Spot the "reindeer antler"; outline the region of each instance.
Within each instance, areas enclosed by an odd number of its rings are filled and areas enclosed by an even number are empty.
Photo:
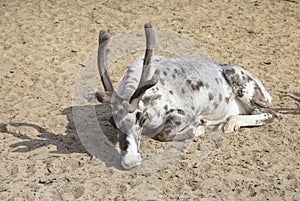
[[[158,82],[159,78],[159,71],[157,68],[151,78],[151,79],[147,80],[147,76],[149,75],[150,71],[150,66],[152,57],[154,53],[155,45],[155,32],[151,24],[152,23],[146,23],[144,27],[146,35],[146,50],[143,65],[142,75],[137,88],[133,95],[131,97],[129,102],[123,102],[126,106],[128,112],[132,112],[135,111],[141,98],[145,94],[146,90],[154,86]],[[94,96],[99,101],[103,103],[111,103],[112,96],[114,95],[120,102],[124,101],[115,91],[108,73],[107,60],[107,51],[108,53],[107,45],[110,40],[110,36],[106,30],[101,30],[99,34],[98,59],[97,57],[98,63],[98,70],[100,74],[101,80],[104,87],[105,91],[102,91],[91,94],[87,94],[86,97],[88,99],[92,99]]]
[[[107,51],[108,53],[107,44],[108,44],[110,40],[110,36],[107,32],[106,30],[101,30],[99,34],[99,38],[98,55],[97,59],[98,65],[98,69],[101,79],[105,91],[100,91],[95,93],[89,94],[88,93],[85,97],[88,99],[97,98],[97,100],[103,103],[111,103],[111,98],[114,93],[116,96],[113,86],[108,73],[107,62]]]
[[[130,101],[130,105],[128,109],[128,112],[133,112],[137,107],[139,101],[146,91],[148,89],[152,87],[158,82],[159,78],[159,70],[157,69],[154,73],[154,74],[150,80],[146,80],[146,79],[149,74],[150,66],[152,57],[154,53],[155,45],[155,32],[153,28],[151,23],[146,23],[144,26],[146,37],[146,50],[144,59],[143,64],[143,68],[141,78],[138,86],[136,90],[132,96],[131,97]]]
[[[143,64],[143,69],[141,79],[139,83],[139,87],[142,86],[143,82],[145,82],[148,74],[149,74],[150,65],[153,54],[154,56],[154,51],[156,43],[155,38],[155,32],[153,28],[151,23],[149,22],[144,25],[145,32],[146,38],[146,49]]]
[[[107,32],[106,30],[101,30],[99,34],[99,38],[98,55],[98,68],[100,75],[105,91],[107,91],[113,93],[114,91],[114,89],[112,83],[108,74],[107,61],[107,50],[108,52],[107,45],[110,40],[110,36]]]

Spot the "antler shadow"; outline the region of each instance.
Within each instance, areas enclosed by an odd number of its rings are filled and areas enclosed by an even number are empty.
[[[106,166],[110,167],[112,166],[118,169],[123,169],[120,167],[119,160],[120,156],[119,153],[114,146],[117,142],[117,133],[111,125],[109,120],[111,116],[110,105],[93,105],[75,106],[64,109],[62,114],[67,116],[68,123],[67,126],[66,134],[64,135],[53,133],[38,125],[30,123],[16,123],[12,122],[0,124],[0,132],[13,136],[22,140],[22,141],[10,145],[14,152],[30,152],[45,146],[54,145],[58,149],[55,151],[51,151],[50,153],[68,154],[71,153],[88,153],[96,156],[96,158],[105,163]],[[86,111],[89,110],[93,110],[95,114],[94,122],[96,122],[100,129],[93,132],[105,139],[104,142],[99,144],[96,148],[96,154],[91,153],[87,144],[83,138],[88,136],[91,132],[90,130],[84,130],[84,128],[77,128],[80,123],[81,119],[78,119],[78,115],[74,114],[74,111]],[[20,133],[8,127],[29,127],[34,129],[39,133],[32,138],[32,133]],[[104,143],[111,145],[109,146],[103,146]],[[91,142],[94,142],[94,139],[90,138]],[[84,121],[84,117],[82,117],[82,121]],[[87,122],[85,123],[89,124],[91,123]]]
[[[12,123],[6,123],[0,124],[0,131],[3,133],[9,134],[15,137],[24,140],[13,144],[9,147],[14,148],[13,152],[29,152],[35,150],[44,146],[53,145],[57,146],[57,151],[52,151],[49,153],[58,153],[62,154],[73,153],[86,153],[85,149],[82,145],[76,133],[72,132],[68,132],[67,135],[61,135],[53,133],[48,131],[44,128],[38,125],[30,123],[16,123],[10,122]],[[8,126],[17,127],[28,127],[33,128],[39,133],[36,137],[38,138],[29,137],[28,135],[19,133],[20,132],[15,132],[9,131]]]
[[[274,109],[275,111],[283,114],[287,114],[300,115],[300,94],[299,92],[289,93],[289,94],[286,92],[281,91],[279,92],[283,94],[282,96],[284,97],[288,97],[294,100],[296,103],[298,107],[294,108],[276,108]]]

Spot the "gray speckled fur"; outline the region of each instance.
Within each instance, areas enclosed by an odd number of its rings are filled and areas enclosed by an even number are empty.
[[[222,73],[222,66],[213,61],[182,58],[177,58],[154,56],[152,59],[150,75],[158,68],[160,71],[160,78],[164,80],[165,83],[159,82],[151,89],[147,90],[142,100],[146,97],[155,94],[159,94],[161,95],[160,99],[156,101],[157,104],[149,106],[141,103],[139,108],[143,111],[147,111],[147,114],[152,118],[149,118],[147,123],[143,130],[143,134],[153,137],[160,132],[167,117],[165,109],[163,107],[167,104],[169,109],[181,109],[185,111],[185,115],[181,118],[182,122],[180,126],[176,127],[176,131],[181,130],[198,119],[202,118],[220,122],[225,120],[228,116],[229,107],[225,100],[221,101],[219,99],[220,94],[224,97],[230,97],[231,100],[234,96],[231,88],[225,79]],[[141,78],[143,57],[140,57],[131,65],[119,86],[118,90],[118,94],[123,97],[129,99],[134,92],[138,84],[138,81],[134,82],[133,83],[132,78]],[[200,81],[209,88],[208,89],[204,86],[195,87],[193,89],[192,85],[196,85]],[[211,101],[208,94],[212,94],[213,98]],[[218,104],[218,108],[215,108],[214,104]],[[135,88],[129,87],[127,85],[135,86]],[[156,111],[162,111],[159,115]],[[218,83],[214,80],[218,78]],[[172,94],[169,93],[171,89]]]

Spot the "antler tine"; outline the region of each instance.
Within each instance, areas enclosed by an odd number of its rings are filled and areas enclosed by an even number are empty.
[[[110,92],[112,95],[114,91],[114,89],[108,73],[107,62],[107,44],[108,44],[110,40],[110,36],[107,32],[106,30],[101,30],[99,34],[99,38],[98,55],[98,70],[100,74],[101,80],[105,90],[106,91]]]

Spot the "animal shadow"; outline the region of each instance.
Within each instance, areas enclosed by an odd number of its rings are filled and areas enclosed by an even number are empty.
[[[299,92],[289,93],[281,91],[280,90],[281,95],[280,96],[284,98],[285,97],[286,97],[293,100],[296,103],[297,107],[295,108],[276,108],[274,109],[275,111],[280,113],[283,114],[287,114],[300,115],[300,94]]]
[[[117,143],[117,132],[110,123],[111,111],[109,105],[85,105],[83,106],[75,106],[67,108],[62,111],[62,115],[66,115],[68,122],[66,129],[65,135],[53,133],[38,125],[30,123],[16,123],[12,122],[0,124],[0,132],[11,135],[22,140],[22,141],[9,145],[13,152],[19,152],[24,153],[33,151],[42,147],[52,145],[56,146],[56,150],[49,153],[67,154],[72,153],[87,153],[104,163],[108,167],[113,167],[122,170],[120,163],[120,155],[115,146]],[[34,130],[34,134],[26,132],[29,127],[29,132]],[[19,132],[22,128],[26,131]]]

